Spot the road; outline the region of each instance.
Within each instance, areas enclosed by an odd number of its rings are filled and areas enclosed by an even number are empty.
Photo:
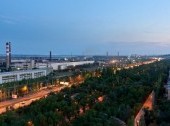
[[[148,96],[146,100],[143,104],[142,108],[140,110],[137,114],[134,120],[134,126],[139,126],[142,120],[144,120],[144,115],[145,113],[143,109],[146,108],[150,110],[153,110],[154,103],[155,99],[154,101],[155,97],[155,95],[154,91],[152,91],[149,96]]]
[[[10,109],[12,107],[14,109],[20,108],[21,107],[26,106],[32,103],[33,101],[38,100],[41,98],[45,97],[51,92],[57,92],[64,88],[65,86],[56,86],[50,89],[47,88],[47,89],[42,90],[35,93],[26,95],[23,97],[17,98],[19,99],[14,99],[1,102],[0,105],[0,114],[4,112],[6,112],[7,107],[8,108]]]

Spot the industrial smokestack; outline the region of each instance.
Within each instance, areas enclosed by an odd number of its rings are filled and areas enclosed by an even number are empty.
[[[11,42],[6,42],[6,68],[8,71],[11,63]]]
[[[47,67],[51,67],[52,56],[52,52],[50,51],[49,59],[47,63]]]
[[[49,60],[51,63],[52,57],[52,52],[50,50],[50,55]]]

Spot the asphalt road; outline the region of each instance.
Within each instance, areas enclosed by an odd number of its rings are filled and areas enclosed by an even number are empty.
[[[24,95],[26,96],[15,99],[5,101],[1,102],[0,103],[0,114],[4,112],[6,112],[7,107],[11,108],[12,107],[14,109],[20,108],[21,107],[26,106],[32,103],[33,101],[38,100],[41,98],[45,97],[51,92],[57,92],[64,88],[66,86],[55,86],[55,87],[48,89],[48,88],[37,92],[32,94]]]

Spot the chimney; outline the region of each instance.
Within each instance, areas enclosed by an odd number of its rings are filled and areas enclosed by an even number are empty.
[[[50,50],[50,56],[49,59],[51,63],[52,58],[52,54]]]
[[[6,42],[6,69],[9,70],[11,63],[11,42]]]

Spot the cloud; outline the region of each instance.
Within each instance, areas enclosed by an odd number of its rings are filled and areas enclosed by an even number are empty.
[[[31,22],[35,22],[35,19],[33,18],[31,18],[27,16],[20,15],[18,16],[19,15],[15,16],[17,15],[8,16],[0,14],[0,23],[11,24],[11,25],[18,24],[26,24],[26,25]]]
[[[8,24],[16,24],[19,20],[15,18],[2,15],[0,15],[0,22]]]

